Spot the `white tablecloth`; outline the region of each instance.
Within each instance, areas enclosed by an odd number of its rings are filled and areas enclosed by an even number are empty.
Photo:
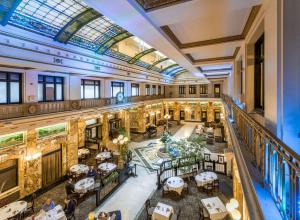
[[[0,209],[0,219],[7,219],[15,216],[20,213],[23,213],[27,208],[27,202],[23,201],[16,201],[4,206],[1,208]]]
[[[201,186],[201,187],[207,184],[208,183],[212,182],[217,179],[217,174],[213,172],[209,172],[209,171],[207,172],[203,172],[195,176],[195,179],[197,183],[197,186]]]
[[[88,172],[89,168],[87,165],[81,164],[75,164],[77,165],[73,165],[70,169],[71,172],[78,174],[86,174]]]
[[[111,158],[111,153],[109,152],[102,152],[96,155],[96,159],[103,160]]]
[[[74,185],[75,191],[76,192],[81,193],[85,193],[89,190],[90,190],[94,188],[94,184],[95,184],[94,178],[85,178],[81,180],[80,180]]]
[[[215,220],[219,220],[224,219],[227,214],[227,211],[225,206],[221,200],[220,201],[219,197],[212,197],[210,198],[202,199],[201,202],[203,205],[207,210],[210,216],[210,219]]]
[[[111,172],[116,169],[117,165],[116,167],[116,164],[110,163],[102,163],[97,167],[102,171],[107,172]]]
[[[61,205],[57,205],[54,209],[50,210],[47,212],[42,211],[33,219],[38,220],[65,220],[67,219]]]
[[[78,150],[78,157],[82,157],[84,155],[90,154],[90,150],[86,148],[82,148]]]
[[[174,191],[175,191],[180,194],[181,194],[182,190],[183,190],[184,182],[182,178],[178,177],[171,177],[167,179],[166,184],[169,190]]]
[[[155,208],[153,213],[152,216],[152,220],[169,220],[171,216],[172,213],[174,213],[173,207],[169,205],[162,203],[159,202]]]

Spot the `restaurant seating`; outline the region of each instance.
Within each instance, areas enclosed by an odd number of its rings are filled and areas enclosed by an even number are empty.
[[[150,199],[147,199],[145,203],[145,206],[147,214],[147,219],[151,219],[154,211],[155,207],[152,207],[151,204]]]
[[[211,182],[206,184],[205,184],[203,188],[205,193],[209,194],[207,195],[212,195],[213,193],[213,183]]]
[[[217,179],[213,181],[213,189],[217,191],[219,190],[219,179]]]
[[[35,206],[36,193],[33,193],[29,198],[29,200],[27,204],[27,208],[25,212],[24,211],[23,216],[28,216],[34,214],[35,212],[34,206]]]
[[[169,190],[167,186],[165,185],[163,185],[162,192],[163,197],[164,196],[168,194],[169,192]]]
[[[199,220],[206,220],[210,219],[209,216],[208,212],[207,211],[202,205],[201,203],[199,206]]]
[[[188,194],[189,192],[189,187],[187,183],[184,183],[183,190],[184,193]]]
[[[181,209],[179,208],[177,212],[177,213],[172,214],[171,219],[172,220],[178,220],[181,213]]]

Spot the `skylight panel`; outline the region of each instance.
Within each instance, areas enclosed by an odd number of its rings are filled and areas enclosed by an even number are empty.
[[[84,11],[88,8],[85,3],[79,0],[23,0],[17,8],[15,12],[41,21],[51,26],[53,26],[59,29],[66,25],[70,21],[76,16]]]

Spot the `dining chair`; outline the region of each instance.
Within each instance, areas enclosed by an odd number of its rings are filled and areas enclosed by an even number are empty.
[[[145,206],[147,214],[147,219],[151,219],[154,211],[155,207],[151,207],[151,203],[150,199],[147,199],[145,202]]]
[[[208,195],[212,195],[213,193],[213,184],[214,183],[210,182],[206,184],[205,184],[203,188],[204,188],[204,192],[208,194]]]
[[[206,220],[210,219],[209,215],[207,211],[203,206],[201,203],[199,206],[199,220]]]

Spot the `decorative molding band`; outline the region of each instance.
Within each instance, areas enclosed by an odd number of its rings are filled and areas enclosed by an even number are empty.
[[[148,12],[164,8],[173,6],[179,4],[181,4],[185,2],[191,1],[193,0],[158,0],[160,1],[154,0],[136,0],[141,7],[147,12]]]
[[[138,60],[144,56],[153,52],[157,50],[153,48],[152,48],[145,50],[135,55],[132,59],[127,62],[130,64],[135,64]]]

